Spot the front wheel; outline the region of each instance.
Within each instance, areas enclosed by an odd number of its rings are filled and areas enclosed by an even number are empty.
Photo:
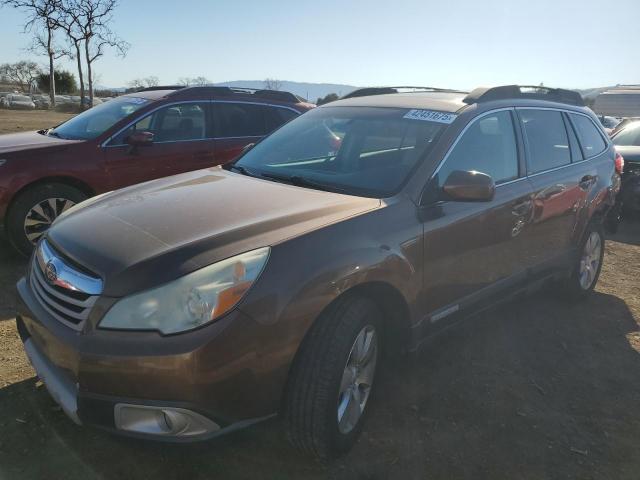
[[[9,239],[13,246],[24,255],[28,256],[37,242],[48,229],[58,216],[76,204],[86,199],[86,195],[78,189],[64,184],[52,183],[35,186],[24,191],[14,201],[8,213],[6,226]]]
[[[594,289],[600,274],[603,262],[605,241],[603,227],[599,224],[591,223],[587,229],[580,244],[578,254],[570,276],[566,281],[564,290],[569,298],[579,298],[584,296]]]
[[[289,439],[294,446],[321,459],[329,459],[349,450],[355,442],[360,431],[372,391],[380,350],[379,326],[381,322],[380,313],[375,304],[366,298],[347,296],[336,301],[318,320],[305,339],[291,372],[284,408],[284,422]]]

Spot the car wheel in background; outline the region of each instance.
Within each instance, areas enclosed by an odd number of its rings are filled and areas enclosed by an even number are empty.
[[[37,242],[59,215],[74,205],[86,199],[87,195],[75,188],[64,184],[53,183],[35,186],[24,191],[15,199],[8,212],[6,224],[7,234],[12,245],[21,253],[28,256]]]
[[[369,299],[348,295],[339,299],[324,312],[311,329],[301,346],[290,374],[283,413],[286,432],[292,444],[303,451],[321,459],[329,459],[349,450],[356,440],[361,428],[372,391],[376,369],[380,355],[380,337],[381,313]]]

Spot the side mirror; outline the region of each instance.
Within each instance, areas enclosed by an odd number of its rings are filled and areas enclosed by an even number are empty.
[[[150,132],[144,131],[136,131],[126,138],[127,144],[133,147],[144,146],[148,146],[152,144],[154,139],[154,134]]]
[[[492,201],[495,191],[495,185],[491,176],[477,171],[465,171],[457,170],[450,173],[443,186],[443,191],[449,199],[456,201]]]

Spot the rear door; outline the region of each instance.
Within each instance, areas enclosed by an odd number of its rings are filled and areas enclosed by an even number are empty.
[[[534,108],[519,108],[517,110],[522,128],[527,156],[527,172],[534,191],[534,206],[531,233],[533,240],[531,251],[536,273],[544,274],[553,269],[563,266],[568,259],[574,233],[578,223],[580,212],[585,206],[588,192],[593,186],[593,178],[590,165],[586,162],[578,144],[575,132],[565,113],[559,110]]]
[[[528,224],[532,206],[532,189],[524,174],[524,162],[519,134],[515,127],[515,114],[511,108],[487,113],[473,120],[457,140],[432,178],[426,193],[432,199],[425,201],[421,213],[424,224],[424,297],[426,310],[430,313],[429,330],[448,324],[444,319],[459,310],[491,296],[514,283],[525,279],[529,238]],[[448,200],[442,196],[442,187],[449,174],[455,170],[478,171],[490,175],[496,184],[495,197],[489,202],[476,202]]]
[[[215,150],[217,164],[223,164],[232,161],[240,154],[246,145],[257,142],[277,128],[299,115],[298,111],[282,106],[271,105],[234,101],[213,101],[213,118],[215,137]]]
[[[212,137],[208,111],[210,102],[202,101],[192,101],[172,104],[161,107],[139,119],[113,137],[105,149],[105,164],[108,171],[113,189],[140,182],[215,165],[214,141]],[[127,144],[127,138],[136,131],[145,131],[153,133],[153,143],[148,146],[132,147]]]

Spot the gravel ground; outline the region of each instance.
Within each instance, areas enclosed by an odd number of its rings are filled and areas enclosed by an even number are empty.
[[[203,444],[180,446],[128,440],[72,424],[50,398],[26,361],[13,322],[13,286],[26,265],[0,239],[0,433],[0,479],[83,479],[284,478],[513,479],[637,479],[640,471],[640,419],[637,413],[640,397],[640,223],[629,223],[607,243],[604,269],[595,293],[580,305],[568,304],[545,292],[489,311],[439,339],[399,369],[382,371],[363,434],[351,455],[328,465],[315,464],[287,447],[276,420]]]

